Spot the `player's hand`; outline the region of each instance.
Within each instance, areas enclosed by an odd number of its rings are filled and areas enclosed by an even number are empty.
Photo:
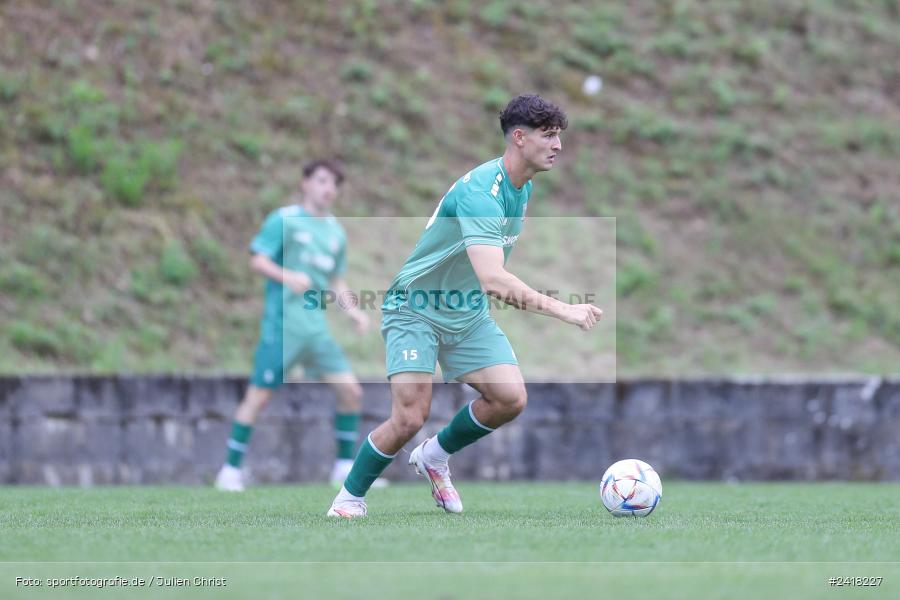
[[[591,304],[576,304],[569,306],[567,311],[563,318],[565,322],[576,325],[582,330],[587,331],[593,327],[602,316],[602,310]]]
[[[302,272],[285,270],[283,276],[283,284],[289,288],[294,294],[301,294],[310,288],[312,284],[310,277],[306,274]]]
[[[367,314],[360,310],[350,313],[350,317],[353,321],[358,334],[363,334],[369,329],[370,320]]]

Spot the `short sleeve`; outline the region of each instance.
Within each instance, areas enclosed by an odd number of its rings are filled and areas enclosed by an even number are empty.
[[[456,214],[465,246],[478,245],[503,246],[503,229],[504,211],[498,199],[486,192],[468,194],[458,199]]]
[[[262,254],[270,258],[275,259],[281,252],[283,244],[283,220],[279,211],[275,211],[268,216],[257,235],[253,239],[249,248],[252,253]]]

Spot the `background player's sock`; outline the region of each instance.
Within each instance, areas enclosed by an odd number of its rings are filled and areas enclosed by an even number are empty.
[[[335,460],[334,466],[334,470],[343,472],[346,474],[351,470],[353,463],[353,459],[347,459],[339,458]]]
[[[354,457],[358,435],[358,426],[360,418],[360,413],[336,413],[334,422],[335,436],[337,446],[336,459],[348,459],[352,460]]]
[[[247,446],[252,432],[252,425],[247,425],[234,420],[232,427],[232,433],[227,443],[228,451],[226,463],[236,468],[240,467],[243,457],[247,450]]]
[[[387,455],[377,449],[372,442],[370,434],[361,445],[353,466],[344,484],[345,489],[354,496],[363,497],[374,482],[391,462],[396,455]]]
[[[453,454],[495,430],[478,422],[472,411],[472,402],[458,412],[447,426],[439,432],[437,438],[439,445],[449,454]]]

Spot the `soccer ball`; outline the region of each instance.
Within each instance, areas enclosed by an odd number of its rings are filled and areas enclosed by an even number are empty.
[[[600,490],[602,502],[611,514],[618,517],[625,516],[643,517],[649,515],[656,507],[661,499],[662,489],[661,481],[657,473],[648,463],[635,459],[625,459],[617,462],[610,466],[603,476]]]

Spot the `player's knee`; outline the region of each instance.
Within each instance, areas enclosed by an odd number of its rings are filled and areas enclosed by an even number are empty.
[[[247,423],[251,424],[255,422],[259,415],[268,403],[272,395],[272,390],[265,388],[260,388],[251,386],[240,403],[235,413],[235,419],[243,423]]]
[[[358,383],[354,383],[351,387],[349,391],[348,401],[352,404],[352,408],[358,412],[361,408],[362,401],[363,395],[363,390],[362,386]]]
[[[424,423],[416,419],[402,417],[393,420],[393,428],[396,436],[405,442],[413,438],[421,428]]]
[[[398,436],[406,440],[412,439],[422,428],[428,416],[428,411],[423,409],[414,409],[410,410],[406,410],[392,416],[391,420],[395,431]]]
[[[520,385],[517,389],[510,404],[511,410],[517,415],[524,411],[527,404],[527,391],[524,385]]]
[[[358,383],[347,384],[338,396],[339,409],[344,412],[360,412],[363,394],[363,387]]]

